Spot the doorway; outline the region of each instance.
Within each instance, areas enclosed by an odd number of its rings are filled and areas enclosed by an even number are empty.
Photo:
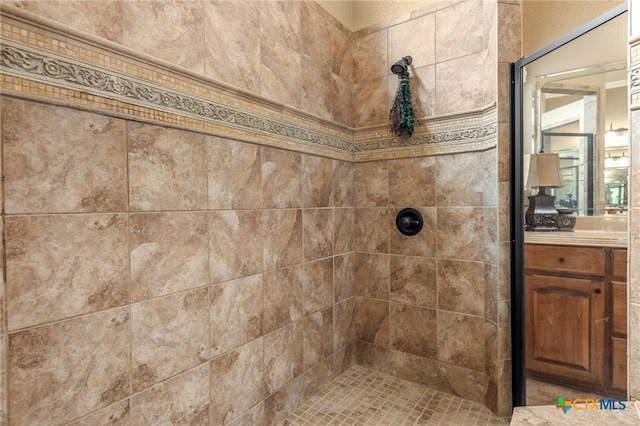
[[[624,157],[628,158],[629,132],[627,78],[627,5],[621,5],[573,33],[512,66],[512,223],[511,271],[512,283],[513,405],[552,405],[561,397],[568,398],[626,396],[626,299],[628,166],[624,166]],[[557,154],[561,180],[542,191],[536,186],[528,187],[529,157],[541,152]],[[525,231],[525,212],[541,193],[552,198],[556,217],[544,219],[558,222],[570,218],[569,225],[541,233],[530,227]]]

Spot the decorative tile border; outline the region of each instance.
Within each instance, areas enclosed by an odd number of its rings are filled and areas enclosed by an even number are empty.
[[[413,136],[406,138],[391,137],[385,127],[362,130],[334,128],[300,112],[283,113],[282,108],[254,95],[255,105],[251,105],[251,94],[243,102],[224,96],[225,87],[220,93],[213,82],[203,80],[199,81],[164,68],[162,63],[150,64],[149,58],[137,60],[129,50],[121,55],[114,51],[114,46],[100,47],[95,40],[84,46],[78,35],[74,41],[83,47],[57,48],[62,43],[69,47],[69,43],[51,36],[55,31],[26,23],[22,20],[18,25],[3,20],[0,60],[4,93],[77,107],[179,127],[223,137],[227,137],[341,159],[357,161],[482,150],[496,146],[497,120],[494,105],[481,110],[453,116],[420,120]],[[68,102],[62,102],[62,96],[73,93]],[[73,29],[65,34],[67,41]]]
[[[630,110],[636,110],[640,109],[640,38],[631,41],[630,49],[629,68],[629,79],[630,91],[629,95],[630,101]]]

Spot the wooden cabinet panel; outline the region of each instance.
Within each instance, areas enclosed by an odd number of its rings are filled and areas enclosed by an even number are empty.
[[[627,385],[627,339],[612,337],[612,387],[621,390],[626,391]]]
[[[557,246],[547,246],[543,245],[527,244],[525,247],[525,268],[532,270],[542,270],[550,272],[560,272],[604,276],[605,274],[605,252],[603,248],[581,247]]]
[[[603,385],[604,381],[604,336],[606,320],[605,315],[605,286],[603,281],[532,274],[525,276],[525,287],[527,301],[526,318],[526,363],[528,369],[544,374]]]
[[[612,333],[626,336],[627,332],[627,286],[625,282],[612,281],[612,315],[613,319],[612,326]]]
[[[612,264],[612,275],[617,277],[626,278],[627,276],[627,249],[613,249],[612,252],[613,259]]]

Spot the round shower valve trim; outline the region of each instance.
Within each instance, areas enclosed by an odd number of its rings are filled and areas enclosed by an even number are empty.
[[[411,208],[404,208],[397,214],[396,219],[396,225],[399,231],[403,234],[409,236],[415,235],[420,232],[423,226],[423,219],[421,213],[417,209]]]

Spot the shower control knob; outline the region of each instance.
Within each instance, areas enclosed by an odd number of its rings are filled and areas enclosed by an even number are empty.
[[[417,210],[413,208],[404,208],[397,214],[396,219],[396,225],[399,231],[403,234],[409,236],[415,235],[420,232],[423,226],[423,219],[421,213]]]

